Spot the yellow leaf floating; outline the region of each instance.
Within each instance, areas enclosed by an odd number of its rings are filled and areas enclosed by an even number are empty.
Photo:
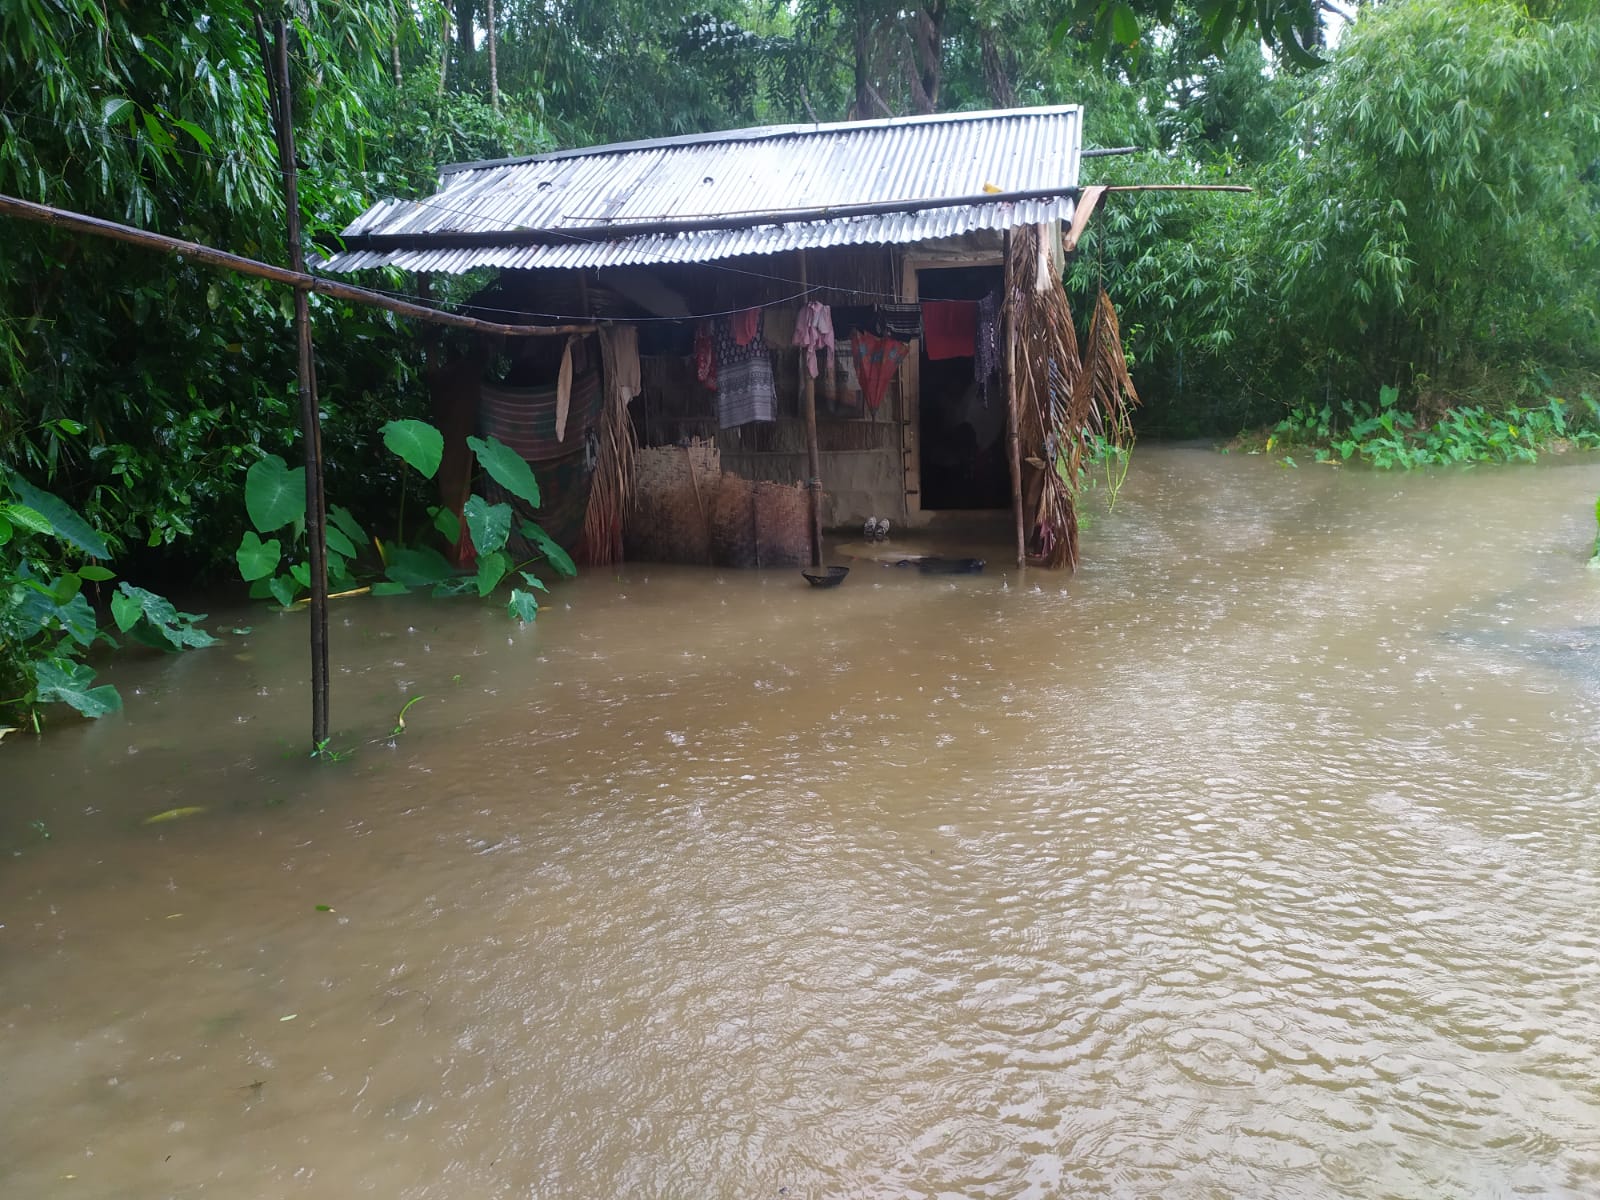
[[[206,806],[184,806],[170,809],[160,812],[144,819],[142,823],[145,826],[168,822],[203,813],[207,810]]]

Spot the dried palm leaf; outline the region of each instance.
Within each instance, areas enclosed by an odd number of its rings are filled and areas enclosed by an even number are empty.
[[[584,524],[583,557],[588,565],[606,565],[623,560],[624,523],[631,496],[637,440],[626,397],[619,387],[615,349],[608,330],[601,328],[600,337],[605,394],[601,416],[596,428],[598,452]]]
[[[1058,279],[1037,267],[1042,248],[1036,229],[1027,226],[1012,233],[1007,269],[1007,302],[1015,348],[1013,370],[1018,409],[1017,424],[1024,459],[1023,502],[1031,558],[1042,565],[1075,567],[1078,559],[1077,496],[1094,440],[1099,437],[1121,450],[1132,444],[1131,409],[1140,402],[1121,349],[1121,335],[1114,309],[1102,290],[1097,298],[1087,341],[1080,352],[1070,306]]]

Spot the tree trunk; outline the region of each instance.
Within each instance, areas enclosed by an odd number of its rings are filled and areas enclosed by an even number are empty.
[[[948,0],[937,0],[939,2],[922,6],[911,17],[911,32],[912,54],[906,65],[914,111],[925,114],[937,111],[942,83],[943,26],[948,12]]]
[[[399,15],[397,5],[391,3],[390,19],[391,23],[390,50],[391,67],[394,85],[398,88],[402,85],[402,67],[399,40]]]
[[[448,75],[451,52],[451,21],[448,9],[441,8],[441,34],[440,67],[438,85],[438,95],[443,96],[446,86]]]
[[[993,31],[986,30],[981,36],[981,57],[984,74],[992,102],[999,108],[1010,108],[1015,106],[1016,100],[1011,74]]]
[[[496,40],[497,34],[494,0],[485,0],[485,10],[489,72],[489,87],[491,107],[498,112],[499,100]]]
[[[852,43],[854,71],[854,119],[865,120],[872,114],[875,95],[870,83],[870,71],[872,40],[872,22],[861,0],[856,1]]]
[[[461,83],[470,87],[475,73],[476,46],[475,41],[477,0],[454,0],[454,9],[456,21],[456,46],[458,69]]]

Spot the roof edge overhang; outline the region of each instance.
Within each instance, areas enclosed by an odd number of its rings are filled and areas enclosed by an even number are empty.
[[[780,229],[787,226],[879,216],[1076,197],[1083,189],[1075,185],[1006,192],[988,192],[969,196],[887,201],[820,208],[754,212],[708,218],[579,225],[524,229],[382,234],[351,234],[334,240],[347,252],[366,251],[381,253],[410,250],[481,249],[623,241],[629,238],[764,228]]]

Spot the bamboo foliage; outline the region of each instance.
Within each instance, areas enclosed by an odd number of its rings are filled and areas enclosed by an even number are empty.
[[[1011,242],[1009,313],[1016,340],[1015,381],[1023,462],[1023,507],[1030,560],[1042,566],[1075,568],[1078,561],[1077,499],[1087,466],[1101,439],[1118,451],[1132,446],[1131,409],[1140,403],[1121,346],[1121,330],[1112,304],[1103,290],[1098,294],[1085,343],[1080,350],[1068,299],[1054,271],[1041,269],[1038,231],[1030,227],[1014,231]]]

